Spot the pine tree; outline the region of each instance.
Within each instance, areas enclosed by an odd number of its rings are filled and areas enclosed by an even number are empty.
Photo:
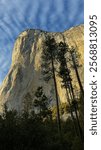
[[[77,102],[75,97],[74,90],[72,84],[72,79],[70,75],[70,70],[67,65],[67,61],[65,56],[68,51],[69,53],[69,46],[65,44],[67,43],[60,42],[58,48],[58,54],[57,59],[60,64],[58,75],[59,73],[59,75],[62,79],[62,84],[64,88],[65,86],[67,97],[68,102],[70,106],[70,108],[71,116],[73,120],[75,129],[76,130],[75,120],[74,117],[73,112],[74,110],[78,126],[81,139],[83,140],[82,135],[83,137],[82,132],[82,130],[80,124],[77,111]]]
[[[76,134],[77,132],[75,121],[75,118],[73,113],[72,110],[71,98],[72,94],[71,96],[70,84],[72,80],[70,76],[70,71],[67,67],[67,64],[65,56],[69,48],[68,44],[67,46],[66,43],[60,42],[58,46],[58,52],[57,59],[60,64],[58,74],[59,76],[62,80],[62,87],[64,87],[66,91],[67,101],[69,105],[71,115],[71,119],[72,118],[75,130]]]
[[[41,120],[43,120],[47,118],[47,119],[51,119],[51,110],[49,108],[50,100],[49,102],[48,96],[47,98],[43,91],[43,88],[42,87],[38,87],[35,93],[35,99],[33,103],[34,107],[37,109],[37,113],[40,117]]]
[[[71,57],[72,59],[73,67],[75,71],[78,82],[80,89],[80,90],[82,94],[82,96],[84,96],[84,92],[82,84],[80,78],[78,70],[79,65],[80,66],[78,61],[79,55],[77,51],[74,47],[72,47],[69,52],[70,52]]]
[[[45,42],[43,44],[43,48],[42,59],[43,63],[42,64],[42,70],[43,68],[42,73],[44,75],[44,79],[47,83],[50,79],[53,79],[55,92],[56,101],[57,111],[57,115],[58,129],[60,133],[61,131],[61,123],[60,119],[59,104],[58,93],[57,89],[56,74],[56,59],[57,49],[57,45],[54,38],[53,38],[49,36],[47,36],[47,38]]]

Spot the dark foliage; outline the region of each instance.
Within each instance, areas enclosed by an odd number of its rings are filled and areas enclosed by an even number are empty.
[[[57,125],[56,120],[52,121],[52,120],[47,119],[44,121],[40,120],[36,114],[35,114],[33,110],[30,114],[30,115],[23,112],[23,114],[19,116],[16,112],[17,111],[8,111],[6,110],[3,115],[4,116],[0,116],[0,150],[77,150],[83,150],[83,146],[79,138],[77,137],[76,136],[74,131],[72,128],[72,123],[71,119],[68,118],[66,122],[63,122],[62,120],[62,140],[61,140],[57,130]]]

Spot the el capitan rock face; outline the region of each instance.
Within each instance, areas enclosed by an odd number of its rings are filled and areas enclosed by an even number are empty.
[[[9,109],[14,108],[12,109],[17,109],[19,112],[22,108],[23,104],[23,100],[25,96],[28,92],[30,93],[35,92],[38,86],[43,86],[45,91],[46,95],[52,95],[54,98],[54,90],[52,84],[54,83],[51,81],[48,83],[44,83],[46,82],[42,79],[41,68],[41,56],[43,48],[42,46],[42,42],[44,42],[46,38],[46,35],[53,35],[57,42],[62,41],[65,39],[65,42],[69,44],[69,46],[76,46],[81,56],[79,61],[83,66],[84,42],[84,32],[83,34],[84,26],[82,25],[75,27],[61,33],[43,32],[45,31],[31,29],[25,31],[20,34],[15,43],[12,56],[12,63],[9,71],[0,88],[0,110],[2,113],[3,107],[3,105],[6,103]],[[58,76],[57,78],[58,92],[60,100],[63,102],[66,102],[65,91],[61,86],[60,78]],[[83,84],[83,68],[84,67],[80,68],[79,73]],[[74,83],[76,80],[76,78],[74,74],[73,81]]]

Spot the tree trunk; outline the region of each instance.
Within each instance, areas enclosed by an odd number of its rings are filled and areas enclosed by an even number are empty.
[[[79,130],[79,133],[82,143],[84,142],[83,137],[83,135],[82,128],[81,128],[78,116],[77,109],[75,107],[75,111],[77,122]]]
[[[79,133],[82,143],[83,141],[83,137],[82,139],[83,136],[82,131],[79,120],[77,112],[77,108],[75,106],[74,110],[75,108],[75,113],[78,127],[79,131]],[[71,97],[72,103],[75,99],[75,96],[72,84],[72,81],[70,80],[69,88],[69,92]],[[68,69],[67,63],[66,66]]]
[[[83,88],[79,75],[78,71],[75,60],[73,53],[72,51],[71,53],[72,59],[75,71],[78,82],[82,95],[84,95],[84,91]]]
[[[77,109],[74,105],[74,110],[76,117],[78,127],[79,131],[79,133],[82,143],[83,141],[83,136],[82,127],[81,129],[79,118],[77,113]],[[71,86],[70,84],[70,89],[72,97],[72,103],[75,99],[75,97],[72,85],[72,83],[70,81]]]
[[[67,96],[67,102],[69,103],[71,116],[73,123],[75,132],[78,137],[77,129],[74,116],[72,110],[71,106],[72,108],[71,104],[68,91],[65,83],[66,94]]]
[[[57,88],[56,78],[55,73],[54,62],[52,57],[52,67],[53,77],[55,90],[56,101],[57,111],[57,116],[58,128],[60,135],[61,133],[61,123],[60,118],[59,105],[58,95]]]

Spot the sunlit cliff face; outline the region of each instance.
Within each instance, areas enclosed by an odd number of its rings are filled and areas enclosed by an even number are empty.
[[[82,66],[79,70],[80,77],[83,84],[83,68],[84,42],[84,36],[83,32],[84,28],[83,25],[81,25],[60,33],[46,32],[39,30],[27,30],[20,34],[15,43],[12,56],[12,63],[9,71],[0,88],[0,111],[2,111],[4,103],[5,104],[6,103],[9,109],[14,108],[12,109],[17,109],[19,112],[22,108],[23,102],[23,100],[25,96],[28,92],[30,93],[35,92],[38,86],[43,86],[46,95],[50,95],[54,100],[54,92],[53,81],[48,82],[50,83],[45,83],[42,77],[41,70],[41,65],[42,59],[41,61],[41,56],[43,49],[42,43],[46,40],[46,35],[52,35],[55,39],[57,42],[62,41],[65,37],[65,42],[71,46],[72,46],[76,47],[81,56],[79,61]],[[59,77],[57,77],[58,92],[59,98],[61,102],[65,102],[66,100],[65,90],[61,86],[61,81]],[[73,84],[76,85],[77,83],[76,77],[74,71],[72,71]],[[78,86],[77,85],[77,90],[79,90]]]

